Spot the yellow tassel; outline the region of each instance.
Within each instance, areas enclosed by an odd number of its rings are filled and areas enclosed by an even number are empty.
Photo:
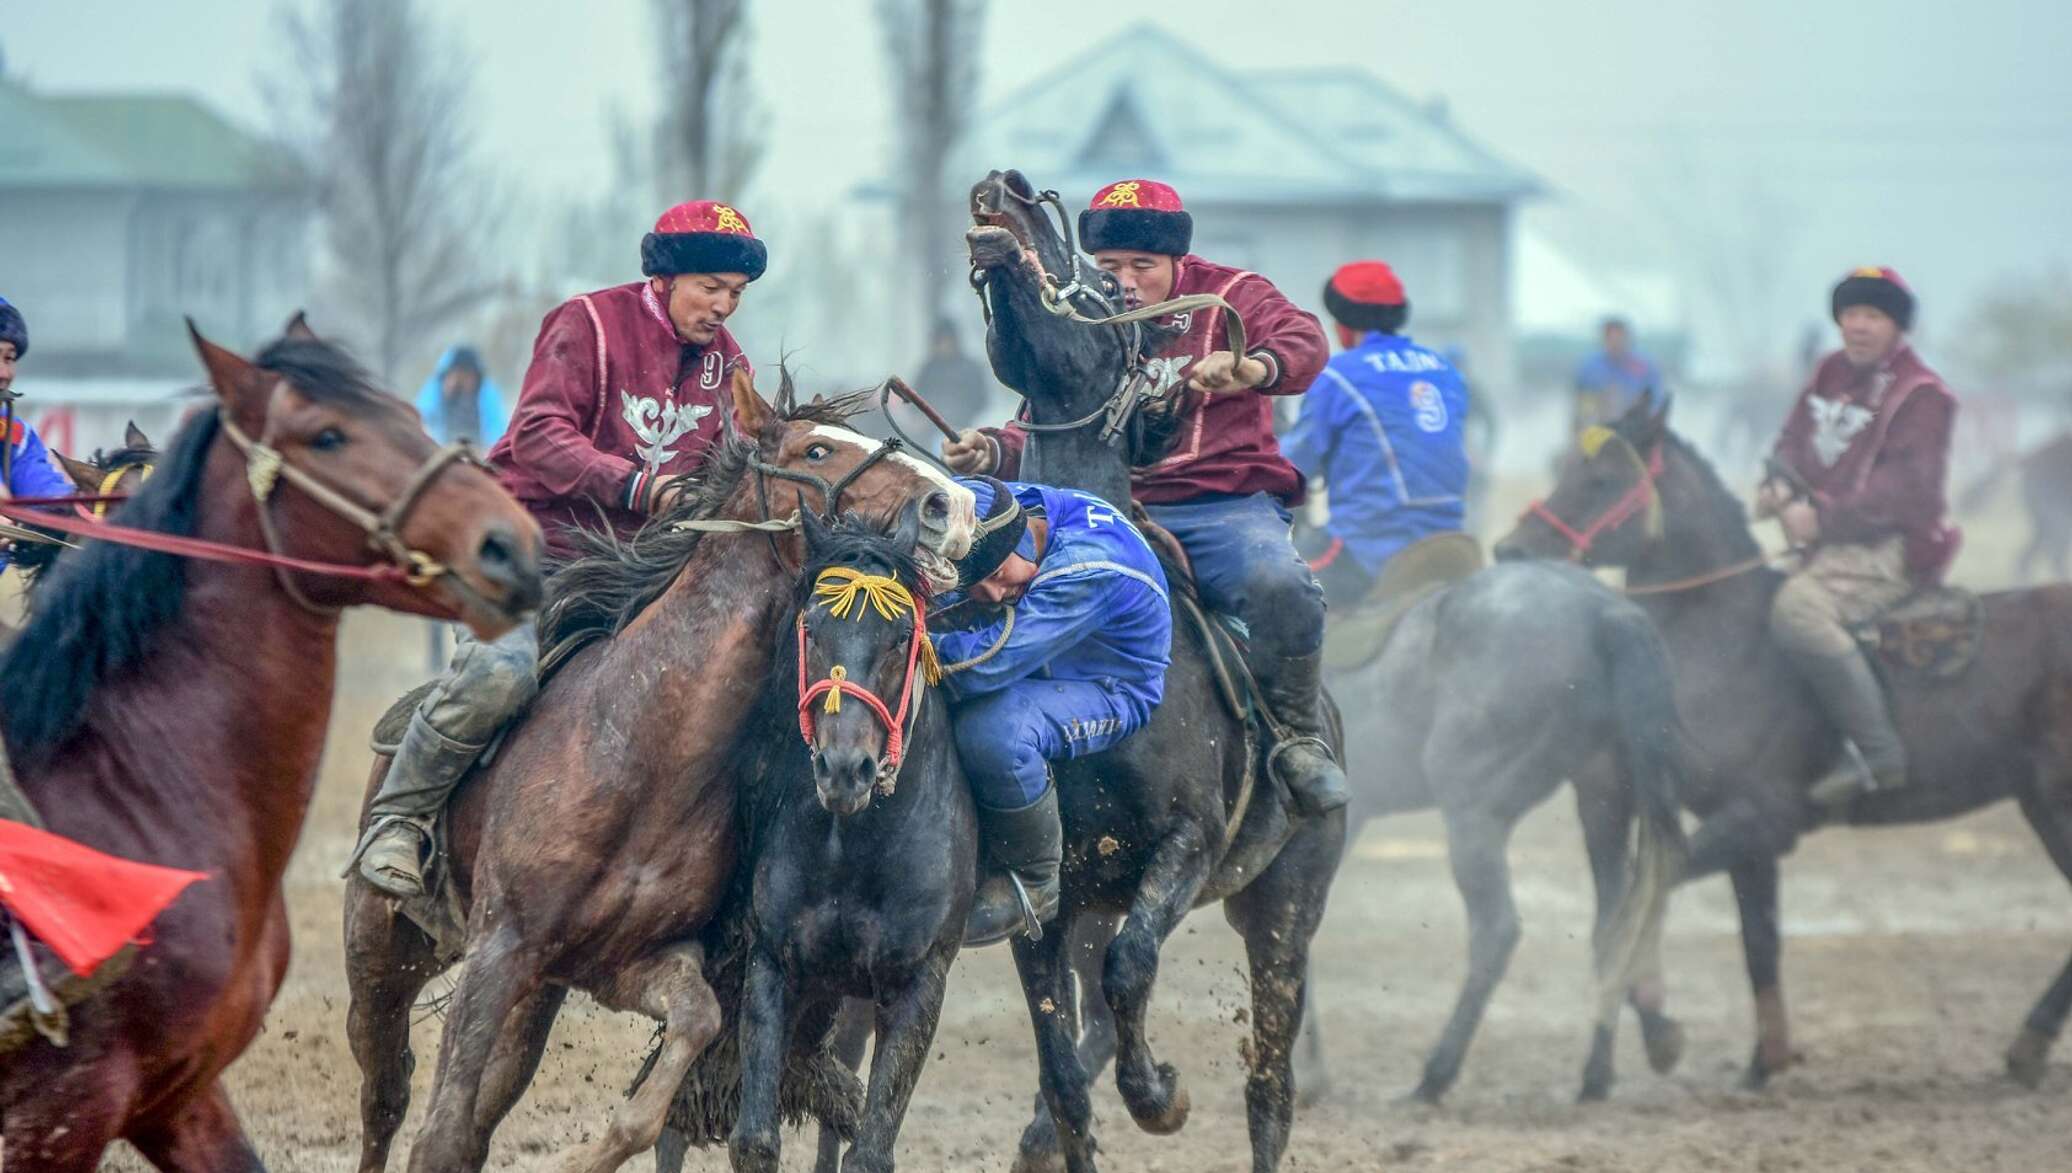
[[[1586,458],[1594,459],[1606,444],[1617,437],[1617,433],[1610,428],[1600,425],[1593,425],[1583,430],[1578,437],[1578,447]]]
[[[924,633],[922,637],[918,658],[924,681],[931,687],[940,685],[942,677],[942,667],[932,642]]]
[[[829,689],[822,710],[829,715],[839,713],[843,691],[838,685],[847,678],[845,666],[836,665],[830,670],[829,679],[837,685]]]

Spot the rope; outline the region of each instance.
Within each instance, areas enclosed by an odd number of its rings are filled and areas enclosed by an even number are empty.
[[[679,531],[727,534],[759,532],[772,534],[795,531],[800,528],[799,514],[795,511],[785,518],[754,522],[724,518],[688,519],[671,523],[670,528]]]
[[[940,672],[944,675],[953,675],[980,666],[998,655],[1006,645],[1014,629],[1015,619],[1015,611],[1010,608],[1005,611],[1001,634],[993,644],[977,655],[969,659],[941,666]]]

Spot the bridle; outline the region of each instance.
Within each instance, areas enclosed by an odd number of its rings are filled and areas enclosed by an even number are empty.
[[[821,493],[824,517],[832,520],[837,513],[841,497],[856,479],[878,462],[900,451],[904,446],[898,438],[886,438],[852,469],[833,482],[811,472],[787,469],[763,460],[759,453],[749,456],[748,465],[756,479],[756,493],[760,519],[754,523],[726,519],[688,519],[674,523],[677,529],[723,533],[760,532],[766,536],[773,557],[781,568],[786,565],[775,534],[799,529],[801,525],[798,510],[781,519],[772,517],[768,481],[773,478],[817,489]]]
[[[823,713],[838,714],[845,692],[862,702],[887,730],[886,747],[877,764],[875,790],[886,797],[894,793],[908,733],[919,711],[915,683],[917,675],[930,686],[940,683],[942,670],[926,633],[925,605],[920,597],[893,578],[838,566],[823,570],[815,579],[814,600],[801,610],[797,621],[798,677],[800,734],[810,750],[814,736],[812,704],[821,699]],[[862,617],[866,605],[887,621],[912,615],[912,627],[896,710],[864,685],[849,678],[845,665],[832,665],[827,676],[809,684],[807,613],[814,605],[824,606],[835,618]]]
[[[117,465],[106,473],[98,484],[94,494],[95,499],[90,506],[83,505],[78,508],[89,511],[94,518],[104,518],[110,506],[120,499],[114,492],[124,478],[133,472],[138,474],[139,484],[149,481],[153,471],[153,463],[145,460],[138,460]]]
[[[1659,442],[1644,459],[1631,442],[1608,427],[1594,426],[1585,430],[1578,439],[1578,447],[1586,459],[1595,460],[1608,444],[1615,444],[1640,473],[1634,484],[1598,516],[1580,529],[1571,526],[1552,511],[1543,499],[1532,501],[1525,514],[1542,521],[1570,543],[1569,560],[1581,562],[1598,539],[1616,530],[1637,516],[1644,515],[1648,536],[1659,537],[1662,530],[1662,514],[1657,482],[1663,471],[1663,457]]]

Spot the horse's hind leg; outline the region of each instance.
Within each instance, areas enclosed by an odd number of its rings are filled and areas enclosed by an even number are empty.
[[[1745,963],[1754,995],[1757,1033],[1756,1047],[1743,1086],[1756,1089],[1795,1061],[1780,975],[1781,945],[1778,896],[1779,865],[1776,857],[1769,855],[1749,855],[1728,869],[1740,916]]]
[[[2064,967],[2027,1016],[2023,1028],[2005,1055],[2008,1075],[2029,1088],[2037,1087],[2045,1073],[2049,1051],[2072,1009],[2072,959]],[[2072,880],[2072,809],[2067,809],[2066,787],[2059,785],[2046,794],[2033,784],[2023,788],[2018,796],[2022,810],[2061,872]]]
[[[1118,914],[1083,911],[1071,920],[1067,944],[1073,995],[1062,1004],[1068,1016],[1068,1028],[1076,1039],[1079,1061],[1089,1080],[1095,1080],[1114,1058],[1117,1043],[1114,1017],[1101,990],[1101,964],[1122,920]],[[1039,1090],[1035,1099],[1034,1114],[1019,1143],[1018,1171],[1047,1168],[1056,1165],[1059,1144],[1056,1126],[1043,1093]]]
[[[1600,969],[1605,965],[1616,913],[1624,893],[1632,803],[1622,774],[1593,772],[1573,779],[1576,804],[1592,875],[1596,903],[1592,952]],[[1607,1096],[1614,1077],[1613,1062],[1619,1007],[1616,1003],[1600,1008],[1578,1099],[1584,1102],[1602,1100]]]
[[[1259,878],[1225,902],[1225,914],[1245,940],[1253,1005],[1246,1097],[1254,1173],[1273,1173],[1286,1149],[1297,1099],[1292,1057],[1296,1035],[1303,1022],[1312,940],[1320,922],[1343,842],[1343,825],[1336,820],[1311,820],[1285,847]]]
[[[381,1173],[386,1169],[392,1142],[406,1115],[415,1060],[410,1044],[410,1016],[417,997],[438,968],[431,942],[416,925],[400,914],[394,902],[356,880],[348,883],[345,905],[345,945],[349,999],[347,1027],[351,1049],[361,1074],[360,1105],[362,1127],[360,1173]]]
[[[1074,1014],[1067,1008],[1072,992],[1066,954],[1074,932],[1063,915],[1039,942],[1017,936],[1011,946],[1031,1018],[1036,1043],[1041,1090],[1055,1124],[1059,1154],[1022,1154],[1015,1163],[1015,1173],[1035,1173],[1058,1168],[1057,1156],[1061,1154],[1065,1173],[1094,1173],[1090,1073],[1082,1066],[1074,1037]]]
[[[905,987],[878,1004],[876,1018],[877,1033],[869,1077],[864,1114],[857,1141],[843,1165],[843,1173],[891,1173],[894,1167],[894,1149],[915,1084],[921,1073],[936,1032],[945,991],[947,958],[931,958],[918,967]]]
[[[220,1081],[164,1119],[132,1132],[127,1139],[157,1168],[168,1173],[265,1173],[265,1166],[249,1142]]]
[[[524,1093],[536,1071],[555,1020],[568,992],[564,985],[544,985],[510,1011],[490,1060],[476,1104],[476,1125],[485,1132],[493,1132]]]
[[[594,992],[601,1003],[615,1010],[643,1013],[664,1023],[658,1056],[642,1085],[619,1107],[602,1136],[573,1154],[563,1167],[571,1172],[610,1173],[638,1153],[654,1146],[661,1134],[668,1109],[688,1069],[721,1028],[721,1013],[717,998],[703,974],[703,948],[693,942],[660,948],[622,969],[608,985]]]
[[[1175,1067],[1155,1060],[1148,1039],[1146,1020],[1163,942],[1193,905],[1210,873],[1212,861],[1199,829],[1184,827],[1161,842],[1152,854],[1123,927],[1108,948],[1102,990],[1115,1016],[1117,1034],[1116,1085],[1137,1124],[1147,1132],[1169,1135],[1184,1126],[1192,1105]]]
[[[1478,811],[1448,812],[1446,820],[1450,863],[1469,921],[1469,968],[1453,1012],[1426,1063],[1422,1079],[1412,1095],[1418,1100],[1435,1104],[1453,1084],[1494,989],[1502,977],[1522,933],[1511,891],[1506,848],[1512,825],[1495,816]]]

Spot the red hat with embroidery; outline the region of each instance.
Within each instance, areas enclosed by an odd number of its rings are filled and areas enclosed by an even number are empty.
[[[1078,225],[1082,245],[1087,251],[1128,250],[1179,256],[1189,252],[1193,222],[1173,187],[1146,179],[1127,179],[1108,184],[1095,194],[1088,208],[1079,214]]]
[[[1891,317],[1903,332],[1911,329],[1916,307],[1913,291],[1901,276],[1890,266],[1866,266],[1854,270],[1834,288],[1831,300],[1831,314],[1837,322],[1843,310],[1852,306],[1863,305],[1877,309]]]
[[[751,281],[763,275],[768,260],[765,244],[755,237],[745,217],[730,205],[716,201],[702,200],[681,203],[664,212],[642,242],[642,272],[648,276],[670,276],[687,273],[744,273]]]
[[[1400,280],[1389,265],[1379,260],[1362,260],[1342,265],[1326,283],[1323,294],[1326,307],[1333,318],[1351,328],[1395,333],[1408,318],[1409,304]]]

